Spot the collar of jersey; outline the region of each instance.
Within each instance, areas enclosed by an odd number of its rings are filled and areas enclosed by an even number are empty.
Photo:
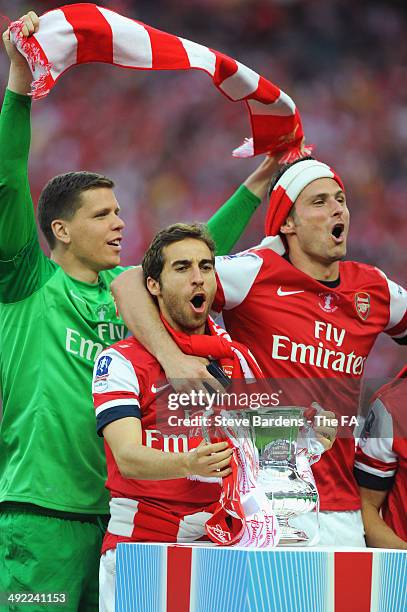
[[[339,286],[340,284],[340,274],[337,279],[330,281],[325,281],[317,279],[314,279],[318,282],[323,285],[329,288],[335,288]],[[282,256],[286,261],[292,265],[290,260],[289,257],[288,253],[284,253]]]
[[[98,276],[98,282],[96,283],[89,283],[75,278],[67,274],[67,275],[72,282],[78,286],[79,286],[83,288],[87,288],[91,291],[99,290],[102,289],[106,289],[107,287],[106,283],[100,274]]]

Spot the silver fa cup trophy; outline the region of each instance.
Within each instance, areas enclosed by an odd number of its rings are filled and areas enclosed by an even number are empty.
[[[310,512],[318,507],[318,493],[309,463],[310,452],[307,444],[305,420],[303,414],[304,408],[288,406],[264,410],[260,410],[251,414],[251,433],[259,453],[259,469],[258,482],[273,505],[273,509],[277,517],[281,530],[280,545],[305,545],[309,543],[310,538],[304,531],[291,525],[289,520],[300,515]]]

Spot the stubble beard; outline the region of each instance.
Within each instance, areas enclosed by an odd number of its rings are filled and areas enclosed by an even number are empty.
[[[188,303],[180,301],[177,296],[173,295],[163,297],[163,302],[168,314],[176,325],[184,332],[190,335],[197,329],[203,325],[204,325],[207,318],[207,311],[201,315],[199,321],[193,319],[192,310],[190,317],[187,313]]]

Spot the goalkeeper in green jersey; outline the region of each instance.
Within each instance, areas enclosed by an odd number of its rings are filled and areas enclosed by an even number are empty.
[[[0,118],[0,386],[3,397],[3,418],[0,429],[0,592],[67,593],[69,610],[98,610],[98,569],[104,522],[108,512],[108,496],[103,484],[106,478],[103,445],[96,435],[91,393],[92,370],[95,358],[107,346],[124,337],[127,331],[116,311],[109,285],[120,272],[120,246],[124,225],[110,179],[94,173],[75,172],[55,177],[44,188],[38,204],[38,221],[52,252],[49,259],[40,249],[30,191],[27,166],[30,142],[30,70],[5,33],[3,39],[10,61],[10,76]],[[274,160],[267,160],[257,169],[207,224],[221,255],[227,253],[240,236],[265,192],[274,167]],[[25,24],[23,35],[28,36],[39,28],[36,14],[31,12],[23,17]],[[185,373],[186,379],[201,376],[194,362]],[[32,610],[49,609],[49,602],[31,606]]]

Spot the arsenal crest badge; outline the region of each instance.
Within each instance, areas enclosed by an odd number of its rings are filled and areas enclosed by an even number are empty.
[[[232,377],[233,373],[233,365],[223,365],[222,368],[225,374],[230,378]]]
[[[358,315],[362,320],[366,320],[368,318],[370,311],[370,295],[365,292],[360,292],[355,294],[355,307]]]

